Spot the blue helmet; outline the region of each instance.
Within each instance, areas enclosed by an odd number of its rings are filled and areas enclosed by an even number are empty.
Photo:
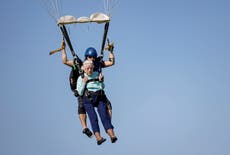
[[[91,47],[90,47],[86,49],[85,53],[85,57],[97,57],[97,52],[95,48]]]

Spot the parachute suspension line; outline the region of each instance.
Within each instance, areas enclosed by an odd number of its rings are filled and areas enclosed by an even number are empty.
[[[61,16],[61,8],[60,7],[61,5],[59,0],[47,0],[51,2],[50,3],[51,10],[53,13],[55,17],[56,19],[57,17],[57,21]]]
[[[61,16],[61,5],[60,0],[56,0],[56,6],[57,14],[60,19]]]
[[[118,1],[119,0],[103,0],[104,2],[104,9],[106,14],[111,17],[112,11],[113,8],[117,5]]]
[[[41,0],[43,4],[44,7],[48,13],[55,21],[56,22],[58,21],[61,15],[60,13],[61,9],[60,7],[61,3],[60,5],[60,0]]]
[[[107,14],[109,14],[109,12],[108,7],[109,9],[108,4],[108,0],[104,0],[104,9]]]

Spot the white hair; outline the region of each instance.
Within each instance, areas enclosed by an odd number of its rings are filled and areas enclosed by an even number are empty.
[[[93,61],[89,60],[85,60],[83,63],[82,69],[84,70],[85,68],[90,67],[94,67]]]

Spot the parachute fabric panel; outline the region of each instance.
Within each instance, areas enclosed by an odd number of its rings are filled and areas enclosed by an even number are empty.
[[[77,20],[74,16],[68,15],[64,16],[62,16],[58,21],[58,25],[62,25],[67,24],[77,23]]]
[[[110,21],[110,17],[105,14],[101,13],[93,13],[95,14],[91,14],[90,18],[91,22],[96,22],[100,24],[101,23],[107,22]]]
[[[95,22],[99,24],[102,23],[108,22],[110,21],[110,17],[105,14],[101,13],[94,13],[89,16],[91,17],[83,17],[75,18],[75,17],[70,15],[62,16],[58,21],[58,25],[72,24],[77,23],[84,23]]]
[[[88,17],[82,16],[84,17],[80,17],[77,19],[77,23],[86,23],[90,22],[90,18]]]

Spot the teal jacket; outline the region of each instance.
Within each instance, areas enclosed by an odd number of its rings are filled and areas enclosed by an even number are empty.
[[[80,75],[77,81],[77,90],[80,96],[82,96],[84,92],[85,87],[88,91],[92,91],[95,92],[101,90],[105,89],[103,88],[105,87],[103,82],[101,81],[93,81],[87,82],[87,84],[84,82],[83,81],[81,76]],[[99,75],[99,73],[94,71],[92,74],[93,75],[87,76],[89,75],[84,74],[84,76],[88,77],[88,80],[94,79],[98,79]]]

